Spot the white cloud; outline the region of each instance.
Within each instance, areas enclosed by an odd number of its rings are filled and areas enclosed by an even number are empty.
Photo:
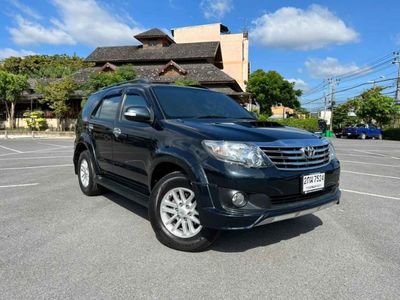
[[[341,64],[337,58],[330,57],[326,57],[325,59],[314,58],[310,58],[305,61],[305,67],[312,77],[317,78],[325,78],[333,76],[338,76],[350,72],[358,71],[359,72],[366,73],[370,71],[369,67],[365,68],[358,67],[355,63]]]
[[[51,25],[46,27],[37,22],[29,21],[17,15],[17,26],[8,29],[14,42],[20,45],[37,44],[73,45],[78,43],[91,46],[103,46],[112,45],[131,44],[135,43],[133,35],[145,30],[136,24],[132,27],[126,23],[133,21],[127,19],[125,23],[120,17],[111,13],[102,7],[94,0],[51,0],[58,12],[59,17],[50,19]]]
[[[63,44],[72,45],[77,43],[69,34],[62,30],[57,28],[46,28],[38,23],[29,21],[18,15],[16,17],[17,27],[11,28],[8,29],[11,35],[12,40],[19,45],[46,44],[59,45]]]
[[[233,9],[233,5],[232,0],[202,0],[200,4],[200,6],[203,12],[205,18],[210,19],[216,19],[220,20],[228,13]]]
[[[339,18],[327,8],[317,5],[310,5],[306,10],[293,7],[283,7],[272,13],[267,13],[253,21],[254,26],[250,33],[253,40],[255,42],[268,47],[302,50],[319,49],[331,44],[341,44],[358,41],[358,33],[353,29],[349,27]]]
[[[35,19],[41,19],[42,17],[39,13],[30,7],[22,3],[18,0],[9,0],[10,3],[16,8],[23,13]]]
[[[9,48],[2,48],[4,49],[0,49],[0,60],[10,57],[22,57],[36,54],[35,52],[28,50],[20,49],[22,50],[17,50]]]
[[[303,91],[307,91],[309,88],[308,84],[304,81],[305,80],[292,78],[290,79],[285,79],[288,81],[295,84],[296,85],[294,85],[296,89],[299,89]]]

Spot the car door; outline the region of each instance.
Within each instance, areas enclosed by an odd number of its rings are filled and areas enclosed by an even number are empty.
[[[130,107],[135,106],[143,106],[148,107],[151,112],[151,104],[147,99],[145,93],[139,89],[129,88],[124,94],[119,116],[116,121],[115,127],[119,134],[114,136],[114,173],[138,185],[147,191],[148,179],[148,175],[147,171],[149,166],[151,154],[156,146],[154,136],[157,130],[149,123],[129,120],[124,116],[124,112]]]
[[[94,147],[94,150],[98,164],[102,171],[111,172],[113,171],[113,133],[114,125],[121,99],[121,89],[116,91],[113,91],[105,96],[100,102],[98,106],[94,111],[89,122],[89,131],[91,135]]]
[[[370,133],[369,136],[372,137],[376,138],[377,137],[380,135],[380,130],[375,126],[371,124],[370,126],[369,124],[369,129]]]

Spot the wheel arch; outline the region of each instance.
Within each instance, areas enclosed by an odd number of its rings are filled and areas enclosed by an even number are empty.
[[[206,179],[204,172],[199,164],[195,164],[191,163],[187,160],[181,158],[170,154],[162,155],[156,158],[153,162],[150,173],[149,180],[149,186],[151,191],[155,185],[162,177],[175,171],[180,171],[187,175],[191,182],[204,182]]]
[[[93,166],[95,170],[96,174],[99,174],[99,169],[97,163],[95,159],[94,148],[90,139],[86,134],[82,134],[76,144],[74,152],[73,161],[75,174],[79,173],[78,172],[78,162],[80,155],[83,151],[88,151],[91,159],[92,159]]]

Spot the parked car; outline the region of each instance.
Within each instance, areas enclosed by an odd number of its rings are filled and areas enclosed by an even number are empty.
[[[382,130],[371,124],[358,124],[354,126],[349,126],[343,129],[342,136],[342,137],[355,138],[365,139],[369,138],[373,138],[382,139]]]
[[[100,195],[106,188],[148,207],[149,219],[159,241],[172,248],[187,251],[201,251],[213,243],[220,230],[246,229],[315,212],[340,202],[339,182],[340,164],[336,157],[334,148],[329,141],[306,131],[282,126],[276,123],[259,121],[250,113],[226,95],[205,89],[152,84],[139,81],[112,86],[90,96],[77,122],[74,158],[75,172],[78,176],[80,188],[85,195]]]

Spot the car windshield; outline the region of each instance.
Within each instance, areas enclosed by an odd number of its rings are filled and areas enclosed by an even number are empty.
[[[224,94],[203,89],[195,88],[189,88],[170,86],[155,86],[153,89],[160,105],[167,119],[194,118],[202,119],[213,118],[253,119],[255,119],[251,114],[232,99]]]

